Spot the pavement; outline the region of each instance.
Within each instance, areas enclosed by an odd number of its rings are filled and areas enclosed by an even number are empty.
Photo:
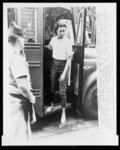
[[[28,143],[20,143],[17,145],[24,145],[43,146],[53,146],[57,145],[64,146],[89,145],[117,145],[117,137],[115,137],[115,135],[110,133],[109,130],[107,133],[106,130],[102,131],[99,129],[99,125],[97,120],[86,120],[75,114],[74,114],[72,110],[66,111],[67,121],[64,125],[65,126],[61,126],[60,122],[61,112],[56,113],[45,117],[40,119],[33,125],[32,126],[32,140],[27,142]]]
[[[95,120],[84,121],[83,119],[76,120],[76,119],[71,118],[69,119],[68,119],[66,123],[63,125],[60,124],[60,122],[56,122],[52,124],[51,124],[48,126],[46,126],[40,130],[34,131],[33,132],[33,140],[35,140],[41,138],[52,136],[58,134],[67,133],[72,131],[81,130],[93,127],[97,127],[98,126],[98,122]]]
[[[33,145],[46,146],[79,146],[84,145],[82,146],[90,145],[94,145],[92,146],[97,145],[95,146],[100,145],[111,145],[111,146],[119,144],[117,142],[118,138],[111,134],[109,134],[106,132],[101,132],[101,130],[97,127],[90,127],[92,128],[88,128],[81,130],[76,130],[68,132],[65,132],[61,134],[52,135],[47,137],[39,138],[29,143],[29,145]]]

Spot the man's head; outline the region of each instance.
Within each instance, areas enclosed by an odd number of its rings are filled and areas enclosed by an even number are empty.
[[[65,34],[66,26],[65,24],[57,23],[56,27],[55,28],[55,34],[57,35],[58,39],[62,39],[63,38]]]
[[[9,25],[8,36],[8,42],[13,45],[14,45],[18,44],[22,50],[23,46],[24,48],[24,34],[23,30],[16,25],[15,22],[11,22],[10,27]]]

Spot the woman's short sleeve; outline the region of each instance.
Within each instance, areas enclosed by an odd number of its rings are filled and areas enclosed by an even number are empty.
[[[70,39],[67,39],[66,43],[67,53],[67,57],[70,56],[72,56],[73,52],[72,51],[72,43]]]

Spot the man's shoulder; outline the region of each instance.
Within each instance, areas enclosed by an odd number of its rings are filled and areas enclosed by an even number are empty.
[[[15,53],[13,54],[13,58],[18,60],[19,58],[20,60],[24,58],[20,55],[21,54]]]
[[[19,62],[17,63],[23,63],[25,61],[23,57],[19,54],[15,53],[13,53],[10,58],[10,62],[12,63],[13,62],[17,62],[15,63]]]

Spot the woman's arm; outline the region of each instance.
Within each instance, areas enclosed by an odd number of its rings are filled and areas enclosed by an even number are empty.
[[[71,63],[72,56],[68,56],[67,59],[67,61],[64,69],[62,74],[60,78],[60,81],[63,81],[64,80],[68,69]]]
[[[52,48],[51,44],[47,45],[44,45],[44,47],[50,50],[52,50]]]

